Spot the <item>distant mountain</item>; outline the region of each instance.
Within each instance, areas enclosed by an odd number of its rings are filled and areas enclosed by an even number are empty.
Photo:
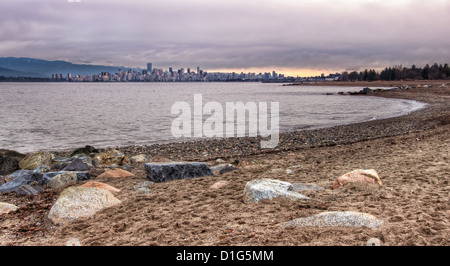
[[[45,77],[41,74],[28,72],[24,72],[10,69],[2,67],[0,67],[0,76],[9,77]]]
[[[1,73],[8,73],[8,76],[13,77],[23,76],[26,74],[31,77],[51,77],[52,74],[62,74],[66,77],[69,72],[73,75],[94,75],[102,72],[117,73],[119,69],[126,70],[130,69],[135,70],[140,70],[137,68],[132,68],[109,66],[81,64],[75,64],[65,61],[58,60],[56,61],[52,61],[30,58],[0,57],[0,76],[5,76]]]

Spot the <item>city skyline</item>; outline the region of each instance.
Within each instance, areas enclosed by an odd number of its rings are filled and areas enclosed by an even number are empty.
[[[450,58],[448,32],[450,0],[432,0],[425,3],[414,0],[385,1],[375,0],[295,1],[291,0],[206,1],[202,0],[184,1],[177,0],[159,1],[143,1],[93,0],[4,0],[2,4],[2,15],[0,19],[0,56],[43,58],[47,60],[65,60],[76,63],[111,65],[123,64],[127,66],[145,68],[142,58],[150,58],[165,70],[171,66],[200,65],[212,72],[263,72],[270,69],[289,76],[310,76],[366,68],[379,69],[387,65],[423,65],[430,62],[449,62]]]

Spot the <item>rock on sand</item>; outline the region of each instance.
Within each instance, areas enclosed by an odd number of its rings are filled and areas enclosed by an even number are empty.
[[[121,169],[116,169],[114,170],[107,171],[97,177],[98,178],[122,178],[134,176],[135,175],[125,170]]]
[[[0,202],[0,214],[6,214],[10,212],[15,211],[19,208],[18,207],[12,204]]]
[[[309,198],[299,193],[293,191],[293,187],[291,183],[286,182],[272,179],[263,178],[258,180],[253,180],[247,183],[244,190],[244,200],[246,203],[251,202],[257,202],[263,199],[271,199],[279,197],[289,198],[293,200],[309,200]]]
[[[349,183],[355,183],[355,182],[371,184],[378,184],[382,187],[382,182],[379,177],[377,172],[373,169],[367,170],[358,169],[341,176],[336,179],[331,189],[335,189],[345,185]]]
[[[212,176],[213,174],[211,170],[206,163],[196,162],[187,163],[181,162],[175,162],[171,163],[148,163],[144,164],[146,173],[149,180],[156,182],[163,182],[180,179],[209,176]]]
[[[210,186],[210,189],[219,189],[228,185],[230,183],[227,181],[219,181]]]
[[[326,212],[322,213],[309,217],[295,219],[282,224],[282,226],[297,226],[302,227],[306,226],[321,227],[364,227],[368,227],[374,229],[382,225],[384,222],[371,215],[364,213],[349,211],[343,212]]]
[[[93,216],[96,212],[122,203],[121,201],[114,197],[112,193],[104,189],[89,187],[69,187],[63,191],[58,199],[52,207],[49,213],[48,218],[52,220],[56,224],[61,224],[75,220],[79,218],[85,218]]]

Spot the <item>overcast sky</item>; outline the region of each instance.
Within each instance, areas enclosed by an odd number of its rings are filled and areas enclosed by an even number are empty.
[[[304,76],[312,73],[331,72],[364,68],[379,68],[401,64],[407,66],[450,62],[450,0],[277,0],[63,0],[0,0],[0,56],[29,57],[51,60],[59,59],[79,63],[122,65],[133,67],[144,67],[148,61],[156,67],[163,68],[200,67],[206,70],[269,71],[276,70],[294,75]]]

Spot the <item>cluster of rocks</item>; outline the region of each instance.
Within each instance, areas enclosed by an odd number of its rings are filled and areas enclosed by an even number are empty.
[[[324,188],[315,184],[305,183],[298,183],[292,184],[288,182],[277,180],[265,178],[249,181],[244,188],[244,203],[257,203],[261,200],[266,199],[271,200],[275,198],[288,198],[292,200],[298,200],[307,201],[311,199],[299,193],[306,190],[323,190]],[[305,218],[299,218],[279,225],[282,226],[331,226],[360,227],[364,226],[374,229],[383,224],[383,221],[369,214],[347,211],[342,212],[324,212],[314,216]],[[149,179],[156,182],[163,182],[180,179],[208,176],[213,175],[211,169],[204,163],[179,163],[151,163],[145,164],[145,170]],[[336,189],[352,183],[356,183],[377,184],[383,186],[377,172],[373,169],[368,170],[358,169],[338,177],[332,187],[332,189]],[[227,181],[219,181],[212,185],[210,189],[219,189],[229,184]],[[219,166],[216,170],[223,169],[229,165]]]
[[[370,93],[376,92],[393,91],[407,90],[411,89],[420,88],[430,88],[434,86],[432,85],[425,85],[409,86],[405,84],[397,87],[385,88],[380,88],[372,89],[368,87],[366,87],[359,91],[349,92],[339,92],[336,94],[341,95],[364,95]],[[445,84],[443,84],[438,87],[440,88],[445,88],[448,86]],[[336,93],[326,93],[326,95],[333,95]]]
[[[114,166],[132,163],[143,163],[147,179],[132,188],[139,193],[150,193],[149,187],[156,182],[164,182],[183,179],[210,176],[214,176],[213,172],[221,174],[238,169],[230,164],[221,164],[211,167],[201,162],[185,162],[147,163],[151,159],[145,155],[134,156],[130,159],[123,154],[116,150],[100,153],[92,147],[86,146],[85,148],[79,149],[68,157],[57,157],[47,152],[39,152],[24,156],[12,152],[2,158],[2,172],[8,167],[8,171],[17,170],[7,176],[8,182],[0,186],[0,193],[15,192],[21,195],[28,195],[40,193],[46,188],[56,188],[69,187],[64,189],[47,216],[56,224],[61,224],[81,218],[90,217],[101,210],[121,204],[121,201],[113,195],[121,190],[101,182],[91,181],[86,182],[82,185],[76,186],[77,182],[90,179],[89,170],[96,167],[114,168]],[[315,184],[303,183],[292,184],[284,181],[264,178],[250,181],[245,185],[243,198],[245,203],[256,203],[264,199],[271,200],[275,198],[288,198],[292,200],[307,201],[311,199],[299,193],[308,190],[323,190],[324,188]],[[314,216],[292,220],[280,225],[285,226],[349,226],[353,227],[366,226],[370,228],[376,228],[383,222],[370,215],[354,212],[325,212]],[[363,170],[359,169],[338,177],[331,188],[336,189],[351,183],[365,183],[383,185],[375,169]],[[97,178],[125,178],[134,175],[122,169],[113,169],[103,173]],[[17,210],[17,206],[6,203],[0,203],[0,214],[6,213]],[[228,185],[228,181],[220,181],[209,187],[213,189],[219,189]]]
[[[324,188],[315,184],[303,183],[298,183],[292,184],[287,182],[265,178],[263,179],[249,181],[246,185],[244,191],[244,201],[248,203],[252,202],[256,203],[263,199],[271,200],[274,198],[287,198],[293,200],[300,200],[307,201],[311,199],[299,193],[306,190],[323,190]],[[342,212],[324,212],[310,217],[306,217],[295,219],[278,225],[281,226],[311,226],[322,227],[326,226],[343,227],[366,227],[374,229],[382,225],[383,221],[371,215],[364,213],[348,211]],[[377,184],[381,186],[383,185],[376,171],[372,169],[368,170],[358,169],[338,177],[333,184],[332,189],[337,189],[351,183]]]
[[[119,204],[120,200],[116,199],[112,194],[121,191],[104,183],[87,180],[91,179],[90,170],[97,168],[114,168],[130,163],[130,159],[122,153],[116,150],[108,151],[101,153],[91,145],[76,150],[68,156],[60,156],[44,151],[33,153],[26,155],[11,151],[1,150],[0,155],[0,167],[4,183],[0,185],[0,193],[7,193],[14,192],[19,195],[27,196],[36,195],[47,189],[57,189],[70,186],[63,191],[50,211],[49,218],[56,223],[61,223],[82,217],[88,217],[99,210]],[[121,169],[114,169],[104,173],[97,177],[124,177],[133,176],[133,174]],[[17,210],[17,206],[6,203],[0,203],[0,213],[6,213]],[[79,181],[88,181],[80,186],[75,186]],[[144,160],[150,159],[145,156]]]

